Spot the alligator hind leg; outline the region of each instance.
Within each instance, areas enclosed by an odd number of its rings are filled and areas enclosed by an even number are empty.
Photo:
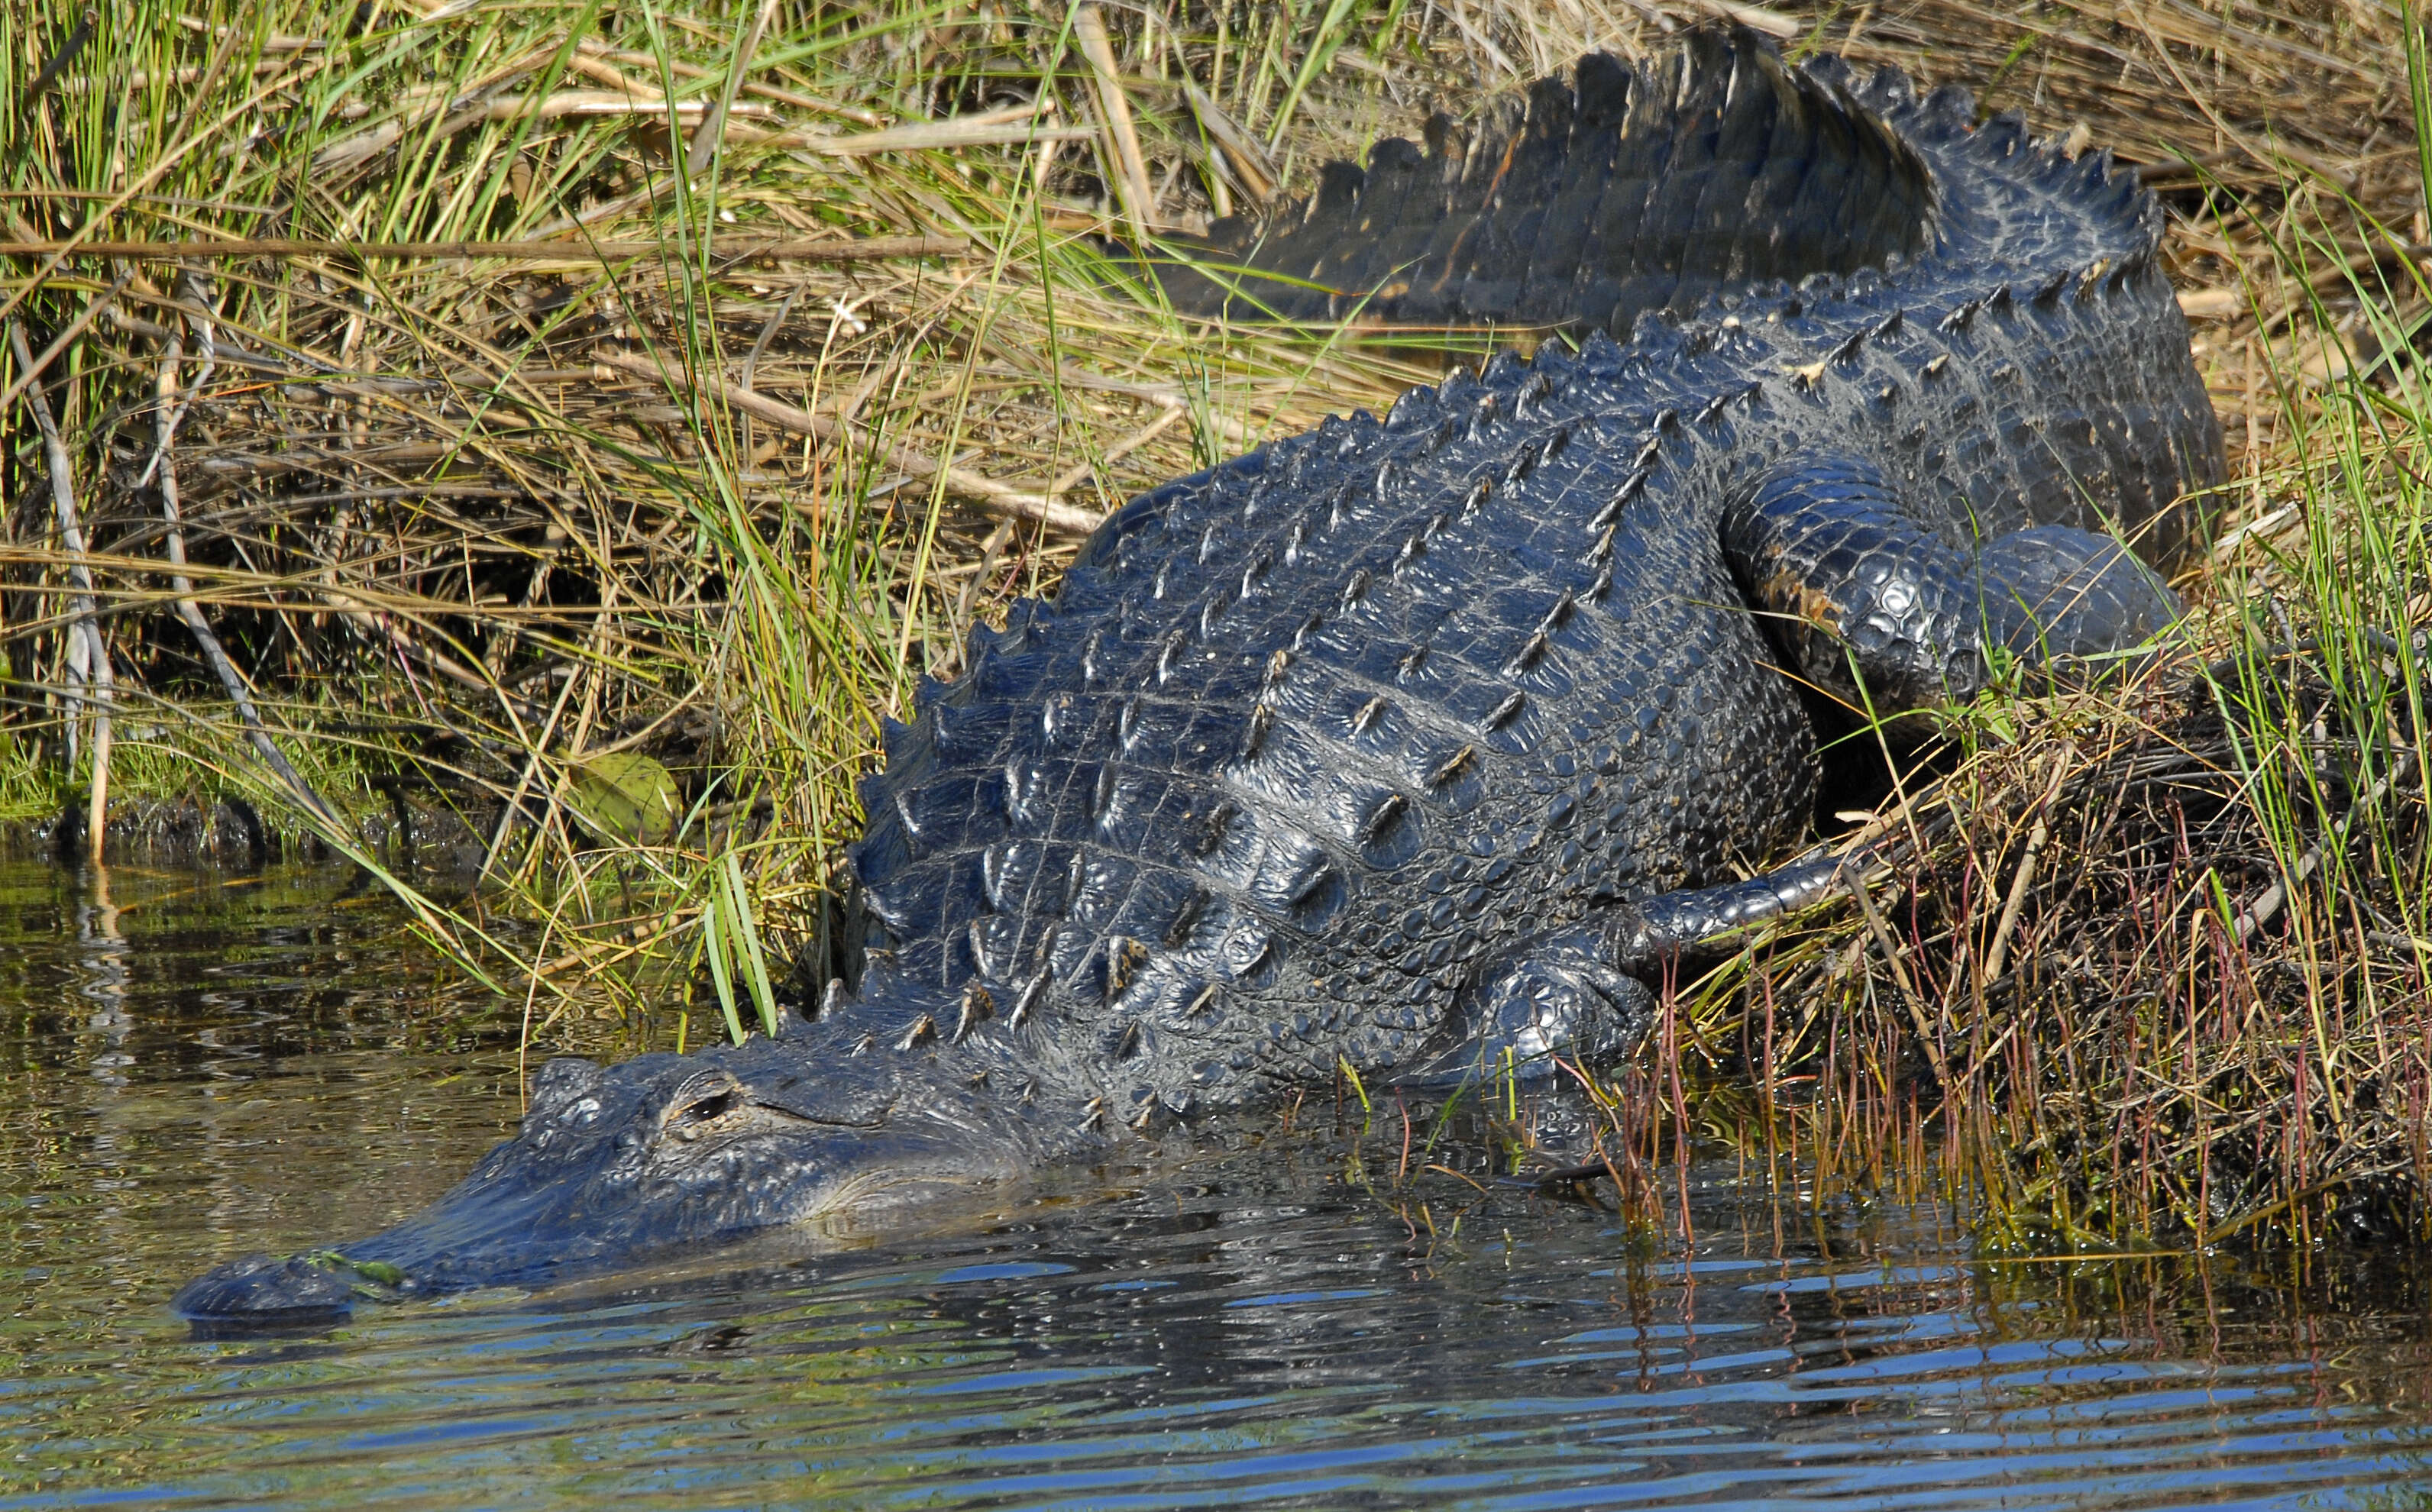
[[[1987,681],[1984,647],[2000,647],[2036,666],[2121,650],[2150,640],[2180,617],[2182,603],[2152,571],[2110,539],[2066,527],[2033,527],[1993,539],[1972,553],[1953,547],[1918,523],[1878,470],[1856,459],[1828,457],[1773,474],[1726,512],[1724,550],[1800,676],[1853,707],[1891,714],[1971,698]]]

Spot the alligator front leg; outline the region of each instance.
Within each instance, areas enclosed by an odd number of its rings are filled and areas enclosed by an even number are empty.
[[[1845,887],[1844,869],[1864,863],[1818,852],[1744,882],[1669,892],[1641,901],[1608,903],[1584,920],[1533,936],[1496,959],[1462,995],[1437,1051],[1395,1079],[1415,1084],[1450,1083],[1508,1070],[1525,1079],[1552,1075],[1557,1056],[1590,1066],[1611,1063],[1632,1050],[1653,1019],[1657,1000],[1652,986],[1671,963],[1716,937],[1823,899]]]
[[[1776,472],[1726,511],[1723,545],[1730,561],[1799,676],[1861,713],[1891,714],[1972,698],[1986,683],[1985,647],[2000,647],[2038,667],[2128,649],[2153,638],[2181,616],[2181,600],[2148,568],[2113,540],[2067,527],[2036,527],[1993,538],[1972,553],[1954,548],[1919,524],[1878,469],[1859,459],[1829,457]]]

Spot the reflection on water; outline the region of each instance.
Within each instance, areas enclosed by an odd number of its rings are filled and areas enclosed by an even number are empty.
[[[365,1315],[343,1329],[298,1337],[196,1343],[164,1308],[185,1274],[251,1246],[296,1246],[376,1226],[434,1194],[515,1119],[513,1033],[431,1011],[444,971],[399,934],[393,911],[330,874],[275,874],[228,888],[114,870],[106,887],[43,867],[0,867],[0,1506],[81,1504],[1089,1506],[1260,1505],[2028,1507],[2432,1505],[2424,1288],[2408,1254],[2319,1254],[2268,1274],[2234,1261],[1988,1262],[1970,1252],[1964,1215],[1933,1203],[1807,1209],[1750,1189],[1729,1161],[1693,1171],[1691,1237],[1636,1238],[1594,1209],[1458,1188],[1432,1195],[1436,1235],[1346,1184],[1335,1134],[1252,1124],[1167,1142],[1123,1169],[1062,1173],[979,1216],[822,1255],[772,1248],[540,1297],[498,1293]]]

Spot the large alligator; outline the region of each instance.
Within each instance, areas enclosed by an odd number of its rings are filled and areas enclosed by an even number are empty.
[[[521,1131],[425,1213],[331,1252],[235,1261],[188,1285],[176,1305],[197,1319],[287,1319],[341,1313],[356,1299],[549,1278],[1018,1172],[1206,1109],[1252,1103],[1350,1067],[1370,1081],[1441,1081],[1484,1062],[1625,1053],[1651,1010],[1650,978],[1675,950],[1827,893],[1834,867],[1814,858],[1736,882],[1795,846],[1812,820],[1821,733],[1838,707],[1885,713],[1970,697],[2000,652],[2034,664],[2136,646],[2175,619],[2178,600],[2119,540],[2165,565],[2198,531],[2187,493],[2220,479],[2222,446],[2157,249],[2157,207],[2103,152],[2071,160],[1950,88],[1922,98],[1895,72],[1862,80],[1829,56],[1794,69],[1748,32],[1708,32],[1638,68],[1596,55],[1464,142],[1439,123],[1427,149],[1389,140],[1262,229],[1220,227],[1161,292],[1198,312],[1571,327],[1575,335],[1289,439],[1132,499],[1088,541],[1053,602],[1016,605],[1005,632],[975,631],[961,679],[925,686],[862,793],[870,826],[851,853],[872,937],[858,980],[746,1044],[605,1067],[562,1058],[540,1072]]]

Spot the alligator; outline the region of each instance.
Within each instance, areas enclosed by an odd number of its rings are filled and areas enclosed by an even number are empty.
[[[1609,1063],[1633,1049],[1678,952],[1844,886],[1823,851],[1778,865],[1809,832],[1833,719],[1948,706],[2001,673],[2116,654],[2165,632],[2182,608],[2159,574],[2199,540],[2223,447],[2158,250],[2161,212],[2132,173],[2031,140],[2016,114],[1978,121],[1970,95],[1819,57],[1795,67],[1752,33],[1728,28],[1638,65],[1595,54],[1463,135],[1445,121],[1326,170],[1312,197],[1254,226],[1226,223],[1142,272],[1145,294],[1202,317],[1528,327],[1548,338],[1401,396],[1381,418],[1359,412],[1131,498],[1088,538],[1052,601],[1016,604],[1004,630],[975,630],[958,680],[924,683],[861,790],[868,830],[849,852],[869,943],[857,966],[765,1037],[614,1066],[558,1058],[538,1072],[520,1131],[422,1214],[334,1251],[230,1262],[186,1285],[174,1305],[198,1322],[247,1324],[336,1317],[357,1301],[567,1277],[752,1231],[869,1218],[947,1188],[1001,1180],[1211,1109],[1250,1106],[1336,1077],[1440,1085],[1485,1064]]]

